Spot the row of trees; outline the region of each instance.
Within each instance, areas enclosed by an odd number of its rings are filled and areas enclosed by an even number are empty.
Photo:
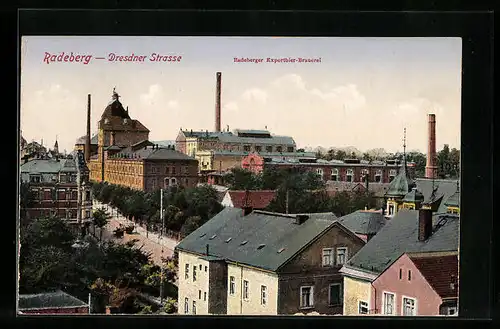
[[[442,150],[439,151],[436,156],[436,160],[438,169],[437,176],[440,178],[458,178],[460,174],[460,150],[454,148],[450,149],[448,144],[445,144]],[[426,154],[416,151],[406,153],[406,161],[415,163],[415,172],[417,177],[425,177]],[[354,152],[350,154],[342,150],[329,149],[326,153],[321,152],[317,152],[316,157],[327,160],[344,160],[348,158],[358,158]],[[403,152],[391,153],[386,153],[381,151],[379,156],[371,155],[366,152],[360,158],[367,161],[394,159],[403,160]]]
[[[173,186],[164,192],[163,204],[164,208],[165,228],[172,231],[179,232],[184,236],[189,234],[207,221],[216,214],[221,211],[223,207],[218,201],[218,196],[216,191],[212,188],[208,186],[204,186],[188,188]],[[149,193],[117,185],[110,184],[106,182],[101,182],[92,184],[93,195],[96,199],[101,202],[117,208],[123,215],[140,224],[145,224],[149,228],[157,231],[161,228],[160,209],[160,190]]]
[[[93,312],[103,313],[105,306],[109,305],[116,308],[123,313],[140,313],[147,304],[142,301],[141,292],[159,296],[161,267],[152,263],[150,256],[135,245],[136,241],[131,241],[125,244],[117,244],[111,241],[100,243],[90,236],[86,236],[82,240],[78,240],[76,235],[65,221],[55,217],[47,217],[38,219],[22,221],[20,240],[21,244],[19,264],[20,270],[20,276],[19,287],[20,293],[37,293],[60,289],[69,293],[83,300],[87,300],[88,294],[92,293]],[[170,298],[176,298],[177,294],[176,288],[172,283],[176,277],[177,258],[173,257],[163,261],[165,277],[163,289]],[[173,313],[172,304],[169,304],[169,309],[163,310]]]
[[[89,292],[92,296],[93,312],[103,313],[105,306],[109,305],[124,313],[150,313],[154,311],[175,312],[176,287],[172,284],[176,279],[178,260],[176,256],[164,259],[161,266],[154,264],[149,255],[136,246],[136,241],[131,241],[125,244],[117,244],[111,241],[100,242],[90,235],[81,236],[81,231],[59,218],[52,216],[35,219],[26,217],[25,206],[33,204],[33,196],[30,191],[28,183],[21,186],[21,210],[20,223],[19,290],[21,294],[45,292],[60,289],[69,293],[83,300],[87,300]],[[158,310],[144,302],[141,293],[147,293],[158,297],[160,289],[160,275],[162,267],[164,275],[163,289],[169,301],[163,310]],[[105,226],[109,217],[105,210],[100,209],[94,212],[94,226],[101,227]]]
[[[247,170],[238,168],[234,168],[225,178],[229,188],[233,190],[276,190],[276,197],[269,205],[266,210],[275,212],[286,213],[299,213],[332,212],[338,216],[342,216],[360,209],[378,207],[379,202],[372,193],[366,192],[348,192],[344,191],[336,193],[332,196],[328,194],[324,183],[318,175],[312,172],[302,170],[297,168],[289,169],[271,169],[263,171],[261,174],[255,174]]]

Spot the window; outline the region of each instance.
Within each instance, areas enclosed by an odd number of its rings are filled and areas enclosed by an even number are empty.
[[[291,153],[294,152],[294,147],[287,147],[287,152]]]
[[[87,219],[91,217],[91,215],[90,210],[86,210],[85,213],[85,218],[87,218]]]
[[[448,315],[456,315],[457,313],[457,307],[448,307],[447,314]]]
[[[172,167],[172,170],[171,171],[174,176],[176,173],[176,167]]]
[[[313,307],[313,287],[311,286],[303,286],[305,287],[300,287],[300,307],[303,308],[308,308]]]
[[[323,177],[323,169],[321,168],[317,168],[316,170],[316,174],[320,176],[321,177]]]
[[[201,299],[202,293],[201,289],[200,291],[199,289],[199,299]]]
[[[340,247],[336,249],[337,255],[336,265],[341,265],[345,264],[348,256],[348,248],[346,247]]]
[[[393,204],[389,204],[388,213],[388,215],[393,215],[394,213],[394,206]]]
[[[338,305],[342,304],[342,289],[341,284],[331,284],[329,287],[329,305]]]
[[[353,170],[351,169],[347,169],[346,177],[346,181],[348,182],[352,182],[353,180]]]
[[[261,285],[261,305],[266,305],[267,303],[267,287],[263,285]]]
[[[205,266],[204,269],[205,272],[207,272],[207,266]]]
[[[402,269],[400,269],[399,272],[399,278],[401,281],[402,277]]]
[[[375,176],[375,182],[381,182],[382,174],[382,170],[377,170]]]
[[[189,184],[189,179],[187,178],[185,178],[184,183],[185,186],[188,186]]]
[[[282,152],[282,146],[277,146],[276,149],[277,152]]]
[[[185,298],[184,311],[185,314],[188,314],[189,312],[189,299],[187,298]]]
[[[30,182],[35,183],[40,183],[41,179],[41,177],[39,176],[30,176]]]
[[[170,168],[169,167],[165,167],[165,174],[167,174],[167,176],[170,172]]]
[[[266,146],[266,152],[272,152],[273,150],[272,146]]]
[[[235,278],[234,276],[230,276],[229,293],[230,295],[234,295],[235,293]]]
[[[323,255],[322,253],[323,259],[323,266],[333,266],[334,264],[333,262],[334,258],[333,253],[333,249],[329,248],[325,248],[324,250],[323,248]]]
[[[244,151],[249,152],[251,149],[250,145],[244,145],[243,148]]]
[[[204,301],[206,301],[207,297],[207,292],[204,292]]]
[[[199,270],[202,271],[202,265],[200,264],[199,266]]]
[[[261,152],[262,151],[262,147],[260,146],[255,146],[255,151],[257,152]]]
[[[332,168],[331,179],[333,181],[338,181],[338,169],[334,168],[333,170]]]
[[[383,314],[386,315],[394,315],[394,311],[395,295],[391,293],[384,292],[383,295]]]
[[[411,270],[408,270],[408,281],[411,281]]]
[[[244,280],[243,283],[243,299],[248,300],[249,298],[249,282],[246,280]]]
[[[154,178],[152,179],[151,180],[151,188],[154,189],[156,188],[156,179]]]
[[[415,299],[407,297],[403,297],[403,316],[415,316],[416,314],[416,303]]]
[[[193,275],[192,273],[193,282],[196,281],[197,278],[196,275],[197,266],[195,264],[193,267]]]
[[[192,304],[192,314],[196,315],[196,301],[193,301]]]
[[[364,301],[359,301],[358,306],[358,314],[368,314],[369,310],[368,307],[368,303]]]
[[[185,175],[189,174],[189,168],[190,167],[186,166],[184,168],[184,174],[187,174]]]
[[[185,264],[185,278],[186,280],[189,279],[189,264]]]

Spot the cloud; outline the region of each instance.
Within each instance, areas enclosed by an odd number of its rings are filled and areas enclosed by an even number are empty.
[[[361,108],[366,105],[366,98],[358,89],[357,85],[353,84],[349,84],[333,87],[335,88],[308,88],[305,82],[301,76],[297,74],[287,74],[275,80],[271,83],[271,87],[275,90],[270,94],[282,94],[287,98],[292,97],[296,100],[301,100],[309,103],[314,102],[319,102],[334,108],[341,108],[345,110],[353,110]]]
[[[252,88],[247,90],[242,94],[242,98],[247,101],[251,101],[254,100],[261,103],[266,103],[268,96],[267,92],[262,89],[258,88]]]
[[[173,109],[177,109],[179,108],[179,104],[178,101],[174,100],[170,100],[169,102],[168,100],[167,106],[168,108]]]
[[[232,112],[237,111],[238,111],[239,107],[237,103],[235,102],[228,102],[223,106],[223,110],[227,110]]]
[[[443,107],[440,103],[424,98],[418,97],[420,98],[414,98],[407,101],[401,102],[396,105],[392,112],[393,115],[409,117],[414,116],[422,116],[429,113],[434,113],[437,115],[443,113]]]
[[[142,102],[148,105],[153,105],[161,100],[163,88],[158,84],[154,84],[149,87],[148,92],[140,95],[140,98]]]

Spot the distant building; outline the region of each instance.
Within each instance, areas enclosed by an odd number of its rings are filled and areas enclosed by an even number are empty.
[[[25,146],[21,148],[20,153],[21,163],[29,161],[33,159],[44,158],[47,156],[47,148],[43,146],[43,141],[40,143],[33,141],[27,144],[24,140],[24,142],[20,143]]]
[[[91,137],[90,150],[90,155],[92,156],[97,155],[98,151],[98,135],[96,134]],[[86,134],[76,140],[74,150],[76,151],[80,150],[85,153]]]
[[[89,304],[80,300],[79,299],[61,291],[54,292],[50,292],[37,294],[19,294],[18,308],[19,314],[28,314],[30,315],[35,314],[52,315],[59,314],[63,315],[74,314],[89,314]]]
[[[26,210],[26,214],[31,218],[38,218],[44,216],[55,216],[72,221],[76,221],[78,217],[78,210],[79,190],[80,188],[81,206],[81,219],[86,220],[91,219],[92,200],[90,186],[88,183],[88,168],[77,157],[73,159],[37,159],[31,160],[21,165],[20,170],[22,183],[27,183],[34,196],[34,202],[32,206]],[[80,166],[81,180],[81,184],[79,187],[77,179],[78,170],[77,166]]]
[[[342,265],[364,245],[364,241],[340,223],[332,213],[289,215],[246,209],[227,207],[218,214],[179,243],[176,248],[179,254],[179,264],[178,297],[180,314],[274,315],[318,312],[322,314],[342,314],[342,278],[338,271]]]
[[[90,157],[89,165],[90,171],[90,180],[99,182],[105,180],[106,155],[110,153],[117,153],[124,148],[129,147],[143,141],[147,141],[149,136],[149,130],[141,123],[137,120],[130,119],[128,109],[125,109],[119,100],[119,95],[113,90],[112,99],[105,109],[98,123],[98,128],[97,155]],[[90,120],[90,115],[87,119]]]
[[[350,182],[356,182],[367,183],[365,181],[377,183],[390,183],[397,175],[398,171],[402,164],[393,160],[389,160],[384,162],[380,161],[376,161],[370,162],[357,159],[347,159],[343,161],[335,160],[330,161],[319,159],[312,160],[308,158],[286,158],[284,159],[277,157],[268,160],[264,160],[264,170],[285,168],[302,170],[316,173],[321,179],[326,182],[331,181]],[[414,169],[409,169],[410,174],[413,174]]]
[[[393,316],[431,316],[442,315],[457,316],[458,284],[458,252],[422,252],[420,253],[404,253],[383,272],[373,283],[375,295],[374,300],[374,308],[377,314]]]
[[[162,188],[166,188],[170,186],[181,185],[187,187],[195,187],[198,183],[198,162],[194,159],[171,148],[162,148],[147,141],[145,141],[124,149],[115,154],[105,156],[105,172],[104,181],[111,183],[149,192]]]
[[[173,146],[160,146],[148,140],[149,130],[137,120],[130,119],[128,109],[124,109],[119,99],[119,95],[114,91],[112,100],[105,109],[99,122],[99,128],[97,144],[97,154],[90,156],[89,164],[90,170],[90,180],[98,182],[107,182],[149,192],[158,189],[174,185],[181,185],[193,188],[198,182],[198,163],[194,157],[190,157],[175,150]]]
[[[264,210],[271,202],[275,198],[276,194],[276,190],[252,190],[244,191],[228,190],[225,195],[221,203],[224,206],[228,207],[245,208],[249,207],[253,209],[260,210]]]

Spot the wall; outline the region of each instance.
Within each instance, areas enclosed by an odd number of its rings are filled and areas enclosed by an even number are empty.
[[[105,167],[105,181],[113,184],[125,186],[138,190],[142,190],[144,185],[143,177],[144,169],[144,161],[139,159],[107,159]]]
[[[329,288],[330,284],[343,284],[342,276],[339,271],[343,264],[338,264],[331,266],[323,266],[322,253],[324,248],[329,248],[348,247],[348,254],[346,260],[359,251],[365,243],[359,239],[338,226],[334,225],[323,235],[311,245],[304,250],[291,261],[279,270],[280,279],[279,290],[280,291],[279,310],[280,314],[294,314],[300,312],[310,312],[315,311],[321,314],[342,314],[343,304],[329,305]],[[300,286],[314,286],[314,308],[305,310],[300,308]]]
[[[184,305],[186,296],[189,300],[189,314],[192,314],[192,302],[196,301],[197,314],[208,314],[209,273],[209,262],[201,259],[195,255],[180,251],[179,252],[179,270],[177,283],[178,283],[178,314],[184,314]],[[197,280],[193,282],[193,266],[197,266]],[[185,280],[185,268],[186,264],[189,264],[189,278]],[[207,300],[204,299],[205,293],[207,293]],[[200,264],[202,266],[202,270],[198,269]],[[199,293],[201,289],[201,300]],[[204,270],[206,266],[207,271]]]
[[[144,190],[149,192],[161,188],[168,187],[165,184],[165,179],[170,179],[175,178],[178,185],[182,185],[186,187],[195,187],[197,184],[199,179],[198,174],[198,161],[194,160],[175,160],[165,159],[167,160],[146,161],[144,171]]]
[[[417,315],[430,316],[439,315],[439,308],[442,302],[441,298],[436,293],[421,274],[407,255],[403,255],[373,282],[374,293],[374,300],[378,314],[383,314],[382,296],[384,291],[390,292],[395,294],[395,315],[402,315],[402,300],[403,296],[411,297],[416,299],[416,307]],[[411,281],[408,280],[408,270],[411,270]],[[399,270],[402,269],[402,280],[399,279]]]
[[[244,156],[236,155],[219,155],[215,154],[213,157],[213,170],[224,172],[236,167],[241,167],[241,161],[243,157]]]
[[[115,131],[114,142],[115,145],[125,146],[129,146],[144,140],[149,140],[149,132],[141,132],[131,130],[133,131]],[[108,146],[110,143],[111,131],[104,131],[104,144],[99,144]]]
[[[228,281],[227,314],[232,315],[278,315],[278,277],[276,274],[233,264],[228,264]],[[249,299],[244,301],[242,297],[243,280],[249,281]],[[267,286],[267,301],[266,305],[261,305],[261,285]],[[235,276],[235,285],[236,287],[234,295],[229,295],[229,277]]]
[[[223,260],[212,260],[209,264],[209,282],[208,305],[208,310],[209,314],[222,315],[227,314],[227,302],[228,292],[227,288],[228,282],[228,268],[226,262]]]
[[[345,276],[343,280],[344,286],[344,302],[343,315],[358,315],[358,305],[359,301],[367,301],[370,310],[372,307],[371,302],[371,293],[372,289],[371,282]]]

